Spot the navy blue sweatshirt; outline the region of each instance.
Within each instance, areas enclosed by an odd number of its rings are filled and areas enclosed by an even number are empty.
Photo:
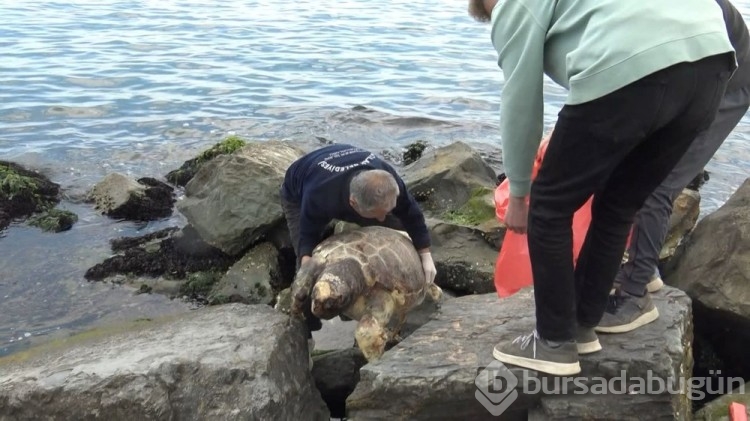
[[[349,184],[354,175],[362,170],[377,169],[387,171],[395,176],[399,189],[396,206],[391,213],[400,220],[404,228],[411,238],[416,249],[422,249],[430,246],[430,238],[422,211],[400,177],[391,166],[368,151],[347,144],[335,144],[313,151],[293,163],[287,170],[281,192],[282,197],[289,202],[300,205],[300,238],[298,246],[299,256],[309,256],[319,241],[323,231],[328,223],[334,219],[357,223],[365,220],[349,204]]]

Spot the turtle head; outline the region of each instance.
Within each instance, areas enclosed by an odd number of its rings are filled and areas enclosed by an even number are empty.
[[[329,272],[324,272],[315,284],[312,293],[312,313],[316,316],[323,319],[330,319],[336,317],[352,303],[352,292],[344,278]]]
[[[330,319],[339,315],[350,306],[361,292],[364,280],[360,263],[354,259],[344,259],[328,264],[318,278],[313,288],[312,295],[312,313],[320,318]]]

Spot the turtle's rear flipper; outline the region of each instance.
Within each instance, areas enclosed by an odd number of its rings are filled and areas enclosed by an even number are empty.
[[[434,303],[440,303],[442,299],[443,293],[442,289],[437,285],[434,282],[427,287],[427,294]]]
[[[357,345],[364,355],[368,362],[379,359],[383,354],[388,340],[386,331],[382,325],[371,315],[366,315],[361,318],[355,331],[355,337]]]

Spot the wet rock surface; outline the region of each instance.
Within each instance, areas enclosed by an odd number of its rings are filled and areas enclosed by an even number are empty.
[[[149,221],[166,217],[172,214],[175,201],[174,189],[165,183],[150,177],[144,177],[137,180],[131,179],[124,175],[117,173],[111,173],[93,187],[89,195],[89,200],[95,203],[95,208],[111,218],[139,221]]]
[[[40,173],[25,168],[15,163],[0,160],[0,230],[6,228],[14,219],[27,217],[34,213],[49,209],[59,202],[60,189],[59,185],[51,181],[45,176]]]
[[[117,274],[131,274],[137,276],[149,276],[156,277],[161,276],[174,279],[184,279],[189,273],[205,271],[226,271],[237,259],[227,255],[216,249],[198,256],[185,253],[175,245],[180,243],[172,235],[177,232],[177,228],[169,228],[141,237],[119,239],[113,243],[113,249],[117,254],[88,269],[85,274],[85,278],[89,280],[102,280],[109,276]]]

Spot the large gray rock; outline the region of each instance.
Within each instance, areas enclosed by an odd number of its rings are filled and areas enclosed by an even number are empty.
[[[286,142],[270,141],[249,144],[232,154],[219,156],[203,165],[186,186],[184,199],[177,203],[177,208],[207,243],[231,255],[237,255],[260,238],[282,220],[283,213],[280,204],[279,191],[287,168],[295,160],[302,156],[303,150]]]
[[[665,282],[687,292],[694,299],[696,331],[707,337],[714,346],[717,354],[733,367],[750,371],[750,363],[747,358],[747,351],[750,347],[750,179],[748,179],[722,207],[700,221],[685,244],[684,251],[673,259],[674,270],[665,275]]]
[[[56,419],[63,420],[219,420],[296,420],[302,413],[309,420],[329,420],[328,410],[315,387],[310,373],[304,329],[301,323],[288,324],[288,318],[265,305],[248,306],[234,304],[207,308],[177,318],[133,323],[125,327],[101,329],[0,360],[0,421]]]
[[[280,284],[280,273],[278,261],[278,251],[270,242],[263,242],[254,247],[242,258],[232,266],[217,284],[213,286],[208,301],[225,302],[239,302],[247,304],[270,304],[274,299],[276,295],[283,288]]]
[[[495,291],[494,280],[494,266],[498,255],[498,251],[493,240],[488,237],[485,231],[477,228],[453,224],[436,219],[428,218],[427,223],[430,232],[432,244],[431,249],[438,273],[434,282],[442,288],[453,291],[459,295],[472,294],[481,294]]]
[[[494,171],[482,158],[479,153],[463,142],[456,142],[447,146],[428,151],[414,163],[406,167],[403,172],[403,177],[408,189],[422,205],[426,209],[439,212],[457,209],[467,202],[472,195],[480,190],[493,190],[496,184],[496,176]]]
[[[501,301],[495,294],[475,295],[448,300],[435,318],[385,354],[379,361],[367,364],[360,371],[360,381],[347,401],[348,418],[352,420],[378,420],[383,419],[406,420],[457,419],[487,420],[498,419],[477,401],[477,373],[493,363],[492,348],[499,340],[531,332],[534,322],[534,303],[531,289],[526,289]],[[582,375],[595,382],[595,377],[610,379],[621,376],[624,369],[629,377],[657,377],[662,379],[692,376],[691,342],[692,332],[690,299],[683,293],[673,288],[666,287],[653,297],[661,315],[658,320],[629,334],[599,336],[604,350],[581,358]],[[546,380],[551,387],[556,377],[538,377],[537,373],[516,368],[511,371],[516,377],[518,397],[500,419],[525,418],[527,409],[533,408],[551,419],[678,419],[688,417],[690,405],[685,393],[597,395],[591,393],[560,395],[524,394],[524,384],[527,391],[533,391],[534,384],[529,379]],[[486,377],[480,377],[479,385],[486,390]]]

